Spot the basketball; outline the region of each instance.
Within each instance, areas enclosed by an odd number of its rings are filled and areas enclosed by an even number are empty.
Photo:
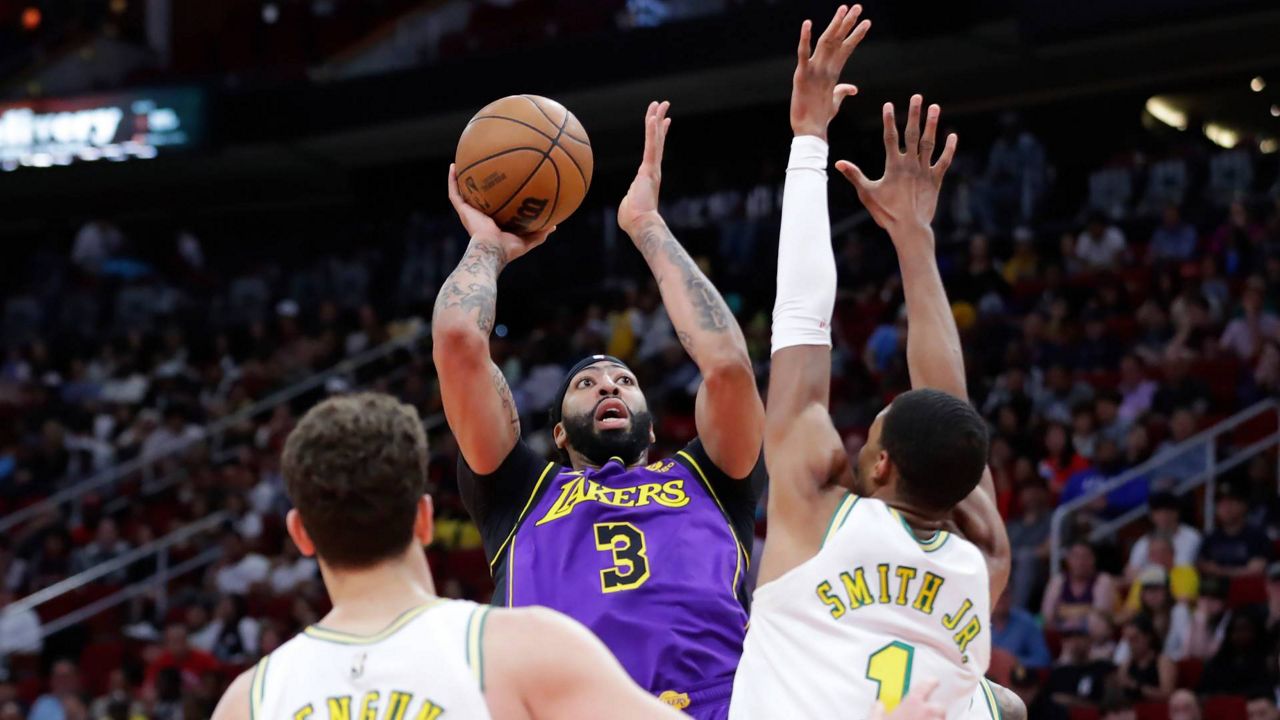
[[[536,232],[563,222],[579,207],[590,185],[593,168],[593,153],[587,134],[578,119],[558,102],[535,95],[513,95],[493,102],[481,109],[469,122],[461,134],[456,153],[457,176],[461,193],[468,203],[490,215],[503,230],[520,234]]]

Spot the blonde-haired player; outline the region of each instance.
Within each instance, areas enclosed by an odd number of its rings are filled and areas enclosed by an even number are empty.
[[[885,176],[873,183],[847,161],[838,164],[877,223],[887,230],[898,251],[908,312],[907,352],[913,390],[898,397],[877,417],[859,457],[849,458],[827,412],[830,388],[830,323],[837,282],[826,205],[827,126],[854,86],[836,84],[844,64],[866,32],[867,22],[858,23],[861,7],[841,7],[811,52],[809,22],[802,29],[791,107],[794,138],[784,194],[765,451],[770,478],[769,534],[730,711],[731,720],[840,717],[877,699],[892,710],[910,689],[931,678],[939,684],[931,699],[946,708],[946,719],[1001,717],[1002,697],[983,679],[990,656],[990,600],[1004,589],[1009,567],[1008,543],[986,472],[987,432],[985,422],[967,401],[958,335],[936,267],[931,224],[941,182],[955,152],[956,137],[949,137],[937,163],[932,163],[939,109],[931,106],[921,133],[921,97],[912,97],[903,150],[890,104],[884,107]]]
[[[502,609],[436,597],[423,548],[432,538],[432,504],[426,490],[427,442],[415,410],[385,395],[359,394],[327,400],[308,412],[288,438],[282,459],[286,485],[295,507],[287,516],[287,530],[304,555],[317,555],[334,610],[236,679],[218,704],[213,720],[375,718],[409,720],[584,718],[679,718],[679,714],[642,691],[597,638],[576,622],[556,612],[540,608]]]

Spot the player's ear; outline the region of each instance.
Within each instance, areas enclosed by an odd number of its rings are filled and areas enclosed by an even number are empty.
[[[552,431],[553,437],[553,441],[559,449],[564,450],[567,445],[567,431],[565,430],[563,422],[559,422],[554,426]]]
[[[872,469],[872,479],[875,485],[881,487],[888,485],[890,480],[892,463],[886,451],[881,450]]]
[[[289,535],[299,550],[303,557],[314,557],[316,553],[315,546],[308,534],[302,522],[300,515],[296,508],[289,510],[286,516],[286,528]]]
[[[421,546],[427,546],[432,543],[434,532],[434,511],[432,497],[425,493],[418,501],[414,527],[414,536]]]

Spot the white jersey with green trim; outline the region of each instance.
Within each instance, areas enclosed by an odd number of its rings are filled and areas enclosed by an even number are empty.
[[[482,643],[488,607],[469,602],[438,599],[403,613],[383,631],[369,636],[352,635],[316,626],[309,627],[260,661],[254,669],[250,700],[252,720],[363,720],[429,720],[474,719],[487,720],[491,717],[483,694],[484,673]]]
[[[932,677],[940,682],[930,699],[947,709],[946,719],[1000,718],[988,689],[981,684],[990,659],[990,610],[988,570],[982,553],[970,542],[944,531],[924,540],[909,528],[899,513],[881,501],[849,495],[841,501],[831,519],[821,550],[809,560],[755,590],[751,619],[734,685],[729,720],[776,720],[780,718],[836,718],[860,720],[869,716],[877,699],[893,710],[912,685]]]

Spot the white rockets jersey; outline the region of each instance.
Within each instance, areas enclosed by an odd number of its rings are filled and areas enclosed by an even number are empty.
[[[312,625],[263,659],[255,666],[251,691],[252,720],[488,720],[490,716],[483,694],[482,637],[489,607],[463,601],[437,599],[404,613],[384,630],[371,636],[357,636]]]
[[[999,718],[994,699],[983,680],[990,659],[990,613],[988,572],[984,557],[972,543],[944,531],[921,541],[898,512],[879,500],[849,495],[840,503],[830,521],[823,545],[814,557],[755,590],[750,624],[734,685],[729,720],[777,720],[785,718],[843,718],[865,720],[878,698],[891,711],[912,686],[927,678],[936,678],[940,684],[929,699],[947,709],[947,720]]]

